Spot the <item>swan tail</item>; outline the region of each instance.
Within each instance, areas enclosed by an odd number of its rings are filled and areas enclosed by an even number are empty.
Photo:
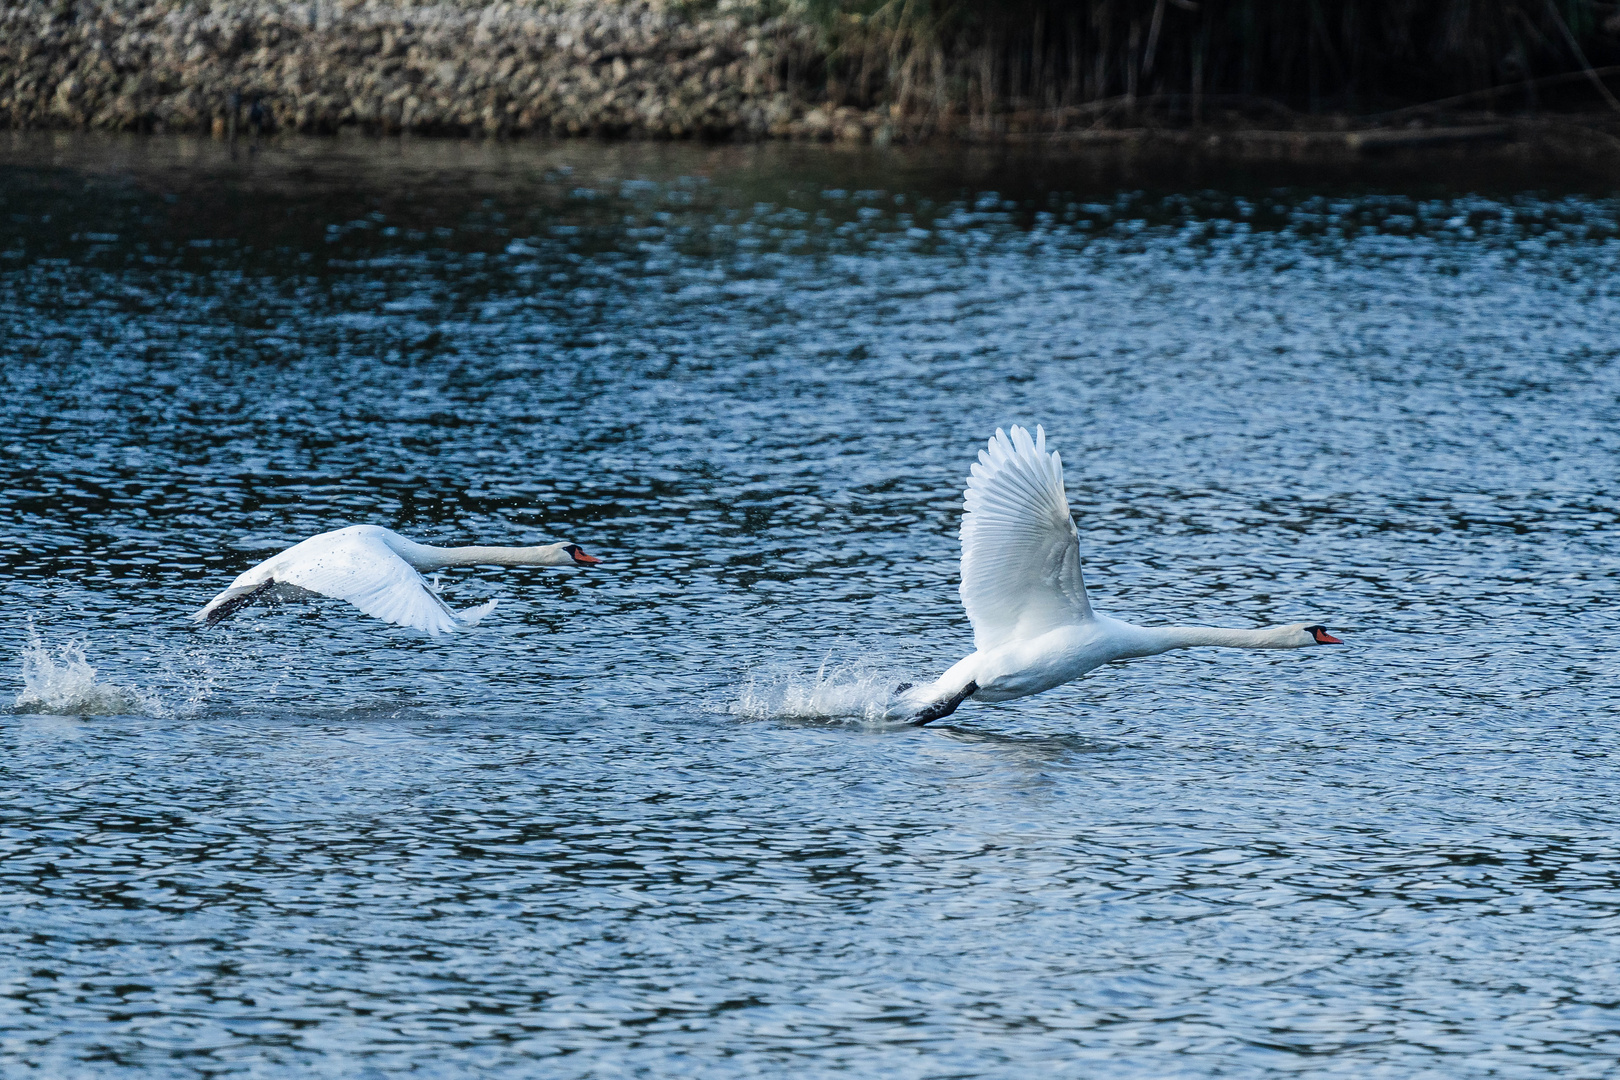
[[[499,600],[492,599],[486,603],[469,608],[455,614],[456,621],[462,628],[469,628],[476,625],[494,610]]]
[[[270,589],[274,584],[273,580],[228,588],[217,595],[206,605],[191,615],[192,620],[208,627],[214,626],[230,617],[254,598]]]

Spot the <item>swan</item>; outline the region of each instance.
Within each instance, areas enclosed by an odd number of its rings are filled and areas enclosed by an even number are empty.
[[[249,600],[277,586],[286,586],[347,601],[368,615],[435,635],[475,624],[495,607],[495,600],[461,612],[451,611],[420,574],[452,566],[488,565],[523,566],[594,565],[601,561],[569,542],[527,547],[470,546],[448,548],[417,544],[382,526],[356,525],[312,536],[243,572],[191,618],[210,627],[231,616]]]
[[[888,716],[921,726],[951,714],[966,700],[1003,702],[1053,689],[1112,661],[1155,655],[1179,648],[1203,646],[1274,649],[1344,644],[1319,624],[1296,623],[1252,630],[1193,626],[1143,627],[1092,610],[1080,567],[1079,536],[1066,499],[1060,455],[1046,450],[1044,429],[1038,425],[1033,440],[1025,428],[1013,425],[1010,437],[999,427],[971,469],[965,493],[961,538],[960,596],[974,631],[975,650],[926,686],[899,685]]]

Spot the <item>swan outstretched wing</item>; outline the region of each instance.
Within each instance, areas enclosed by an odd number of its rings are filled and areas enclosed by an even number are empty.
[[[971,470],[966,490],[961,535],[961,598],[974,629],[976,648],[984,651],[1013,640],[1032,638],[1058,627],[1092,618],[1081,572],[1078,538],[1064,491],[1061,459],[1045,450],[1043,429],[1038,426],[1033,441],[1025,428],[1013,426],[1010,437],[999,428]]]
[[[457,629],[454,613],[428,587],[421,575],[385,544],[369,538],[343,537],[292,560],[275,572],[276,581],[349,602],[365,614],[435,635]]]
[[[349,602],[365,614],[435,635],[478,621],[493,604],[476,609],[464,623],[430,589],[419,573],[377,537],[342,530],[311,538],[251,569],[194,617],[209,624],[229,615],[241,602],[260,589],[281,583]]]

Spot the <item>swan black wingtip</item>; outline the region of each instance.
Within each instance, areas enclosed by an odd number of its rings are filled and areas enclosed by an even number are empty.
[[[254,598],[274,587],[274,581],[268,581],[258,585],[235,587],[226,590],[217,596],[206,606],[191,615],[191,620],[205,629],[214,627],[228,618]]]
[[[223,611],[217,609],[211,610],[206,608],[193,613],[190,617],[190,621],[196,629],[203,630],[211,629],[228,619],[235,609]]]

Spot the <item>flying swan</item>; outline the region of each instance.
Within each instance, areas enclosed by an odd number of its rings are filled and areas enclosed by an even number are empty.
[[[429,586],[420,574],[448,567],[479,565],[524,566],[593,565],[601,561],[569,542],[527,547],[470,546],[448,548],[417,544],[388,529],[376,526],[360,525],[317,534],[246,570],[191,618],[210,627],[224,620],[256,596],[282,585],[347,601],[368,615],[435,635],[474,625],[495,607],[495,601],[454,613]]]
[[[1256,629],[1139,626],[1092,611],[1082,578],[1078,534],[1065,496],[1061,457],[1046,450],[1043,429],[1038,426],[1033,441],[1025,428],[1013,425],[1010,438],[999,428],[971,470],[966,489],[961,534],[961,599],[974,630],[975,650],[927,686],[900,685],[888,715],[920,726],[952,714],[967,698],[996,703],[1043,692],[1075,679],[1110,661],[1155,655],[1177,648],[1204,646],[1273,649],[1342,644],[1321,625],[1300,623]]]

